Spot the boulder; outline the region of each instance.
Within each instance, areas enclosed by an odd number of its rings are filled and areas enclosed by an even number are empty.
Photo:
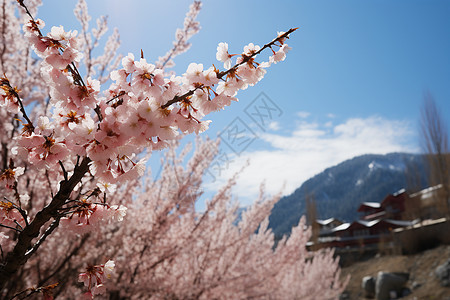
[[[374,298],[375,296],[375,285],[376,281],[374,277],[372,276],[365,276],[362,280],[362,287],[364,291],[366,299],[367,298]]]
[[[390,300],[392,296],[396,297],[402,294],[402,291],[405,285],[409,278],[409,273],[394,273],[384,272],[380,271],[377,276],[375,288],[376,296],[376,300]]]
[[[443,264],[439,266],[435,269],[435,273],[438,278],[440,282],[441,286],[445,287],[449,287],[450,285],[450,259]]]

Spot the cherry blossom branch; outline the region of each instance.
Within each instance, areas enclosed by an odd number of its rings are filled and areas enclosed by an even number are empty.
[[[78,69],[73,61],[66,66],[67,70],[71,73],[73,80],[74,84],[79,86],[83,91],[87,91],[87,87],[83,80],[83,79]],[[27,7],[23,2],[23,0],[17,0],[20,5],[24,8],[27,14],[30,18],[33,25],[33,30],[35,30],[40,38],[45,38],[40,30],[38,25],[30,12]],[[97,104],[94,110],[98,117],[100,121],[103,119],[100,109]],[[59,45],[59,51],[64,54],[64,48],[59,42],[55,42]],[[21,112],[26,113],[20,100],[19,103],[21,107]],[[29,124],[33,124],[30,121]],[[26,118],[28,122],[29,119]]]
[[[22,6],[25,9],[26,13],[31,19],[33,22],[34,23],[35,23],[35,19],[33,17],[31,13],[27,7],[23,2],[23,0],[17,0],[17,1],[21,7]],[[36,28],[41,36],[42,36],[42,34],[39,29],[38,27]]]
[[[117,68],[119,61],[118,57],[113,61],[117,54],[117,51],[120,45],[118,30],[115,28],[113,34],[109,37],[107,42],[106,42],[103,54],[94,58],[93,55],[94,51],[98,45],[100,40],[107,31],[108,30],[107,23],[107,17],[101,16],[96,20],[97,24],[97,28],[92,29],[89,33],[89,21],[92,19],[88,12],[87,4],[85,0],[79,0],[74,10],[74,13],[81,25],[81,37],[79,47],[83,49],[86,72],[86,77],[90,77],[94,74],[98,74],[98,80],[102,83],[104,83],[110,78],[103,75],[107,68],[111,70]],[[98,69],[98,73],[96,71],[96,66]]]
[[[225,76],[237,70],[239,66],[243,65],[249,62],[253,58],[259,54],[266,49],[272,47],[278,42],[282,43],[286,39],[290,37],[288,36],[299,28],[291,28],[286,32],[280,35],[269,43],[264,45],[262,48],[255,52],[250,55],[242,55],[243,59],[241,62],[237,63],[232,67],[228,70],[216,73],[218,79],[222,79]],[[205,88],[205,85],[201,85],[179,96],[175,95],[173,99],[169,101],[160,107],[164,109],[175,103],[184,101],[194,94],[196,90]]]
[[[127,93],[124,91],[120,91],[118,94],[107,101],[105,102],[108,104],[110,103],[114,100],[121,97],[122,96],[123,96]]]
[[[243,59],[241,62],[236,64],[231,68],[225,71],[220,72],[217,74],[217,78],[221,79],[226,75],[230,73],[235,71],[239,66],[244,64],[248,62],[254,57],[258,55],[263,51],[268,48],[270,48],[276,44],[277,42],[281,42],[282,45],[285,39],[289,39],[289,35],[298,29],[300,27],[295,27],[297,28],[292,28],[290,29],[286,32],[278,36],[269,43],[264,45],[262,48],[255,52],[250,55],[242,55]]]
[[[24,124],[24,131],[28,132],[30,134],[34,131],[34,127],[25,110],[24,106],[20,97],[18,94],[19,91],[16,86],[14,89],[10,84],[10,83],[8,79],[5,74],[4,77],[0,78],[0,87],[5,93],[7,98],[11,98],[13,97],[16,99],[19,106],[20,111],[27,122],[27,124]]]
[[[25,297],[19,299],[24,299],[28,297],[37,292],[38,291],[33,291],[31,290],[31,293],[29,287],[26,289],[14,295],[10,300],[15,300],[13,299],[18,298],[28,292],[30,292],[30,293],[25,296]]]
[[[53,299],[52,295],[51,297],[51,292],[55,287],[59,285],[59,283],[55,283],[50,285],[37,287],[38,288],[29,288],[14,295],[10,300],[17,299],[15,298],[23,299],[27,298],[36,293],[40,293],[42,292],[44,296],[44,299]],[[23,297],[19,298],[19,297],[28,292],[30,292],[28,294]]]
[[[191,45],[187,41],[194,35],[199,32],[200,28],[199,23],[196,19],[197,16],[200,11],[202,5],[201,1],[195,1],[191,4],[189,12],[186,15],[184,22],[184,29],[177,29],[176,34],[176,40],[172,49],[167,52],[163,57],[159,57],[158,61],[155,63],[156,67],[160,69],[164,69],[169,62],[172,63],[169,65],[174,66],[172,59],[176,56],[187,51]]]
[[[204,87],[203,85],[187,92],[180,96],[176,95],[175,95],[173,99],[169,101],[165,104],[160,107],[163,109],[164,109],[178,102],[181,102],[187,99],[188,97],[193,95],[195,91]]]
[[[74,83],[79,86],[83,87],[87,87],[86,86],[80,73],[75,64],[72,62],[71,64],[67,66],[68,69],[71,73],[74,79]],[[63,51],[62,49],[61,51]]]

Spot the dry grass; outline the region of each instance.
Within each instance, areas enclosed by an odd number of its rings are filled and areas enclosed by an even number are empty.
[[[401,299],[413,299],[422,300],[431,299],[442,300],[446,299],[450,300],[450,287],[441,287],[434,272],[436,268],[450,258],[450,246],[441,246],[412,255],[403,255],[381,256],[375,257],[366,261],[356,263],[342,269],[342,273],[345,277],[350,274],[351,278],[346,290],[350,293],[350,299],[365,299],[363,291],[361,287],[362,278],[365,276],[376,276],[379,271],[396,272],[407,272],[411,275],[407,285],[412,291],[412,294]],[[419,286],[413,289],[413,283]]]

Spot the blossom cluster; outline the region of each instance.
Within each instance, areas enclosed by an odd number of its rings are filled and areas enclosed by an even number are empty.
[[[110,279],[114,271],[115,265],[114,261],[108,260],[105,264],[99,265],[94,265],[88,266],[84,272],[79,274],[78,278],[79,282],[83,282],[88,289],[88,291],[84,295],[86,299],[92,299],[96,295],[102,294],[106,292],[106,288],[104,284],[106,279]]]
[[[16,97],[16,95],[21,91],[16,87],[12,87],[10,84],[8,79],[7,79],[5,75],[4,77],[0,78],[0,107],[5,107],[7,111],[13,113],[17,113],[19,110],[19,103]]]
[[[43,58],[42,71],[44,79],[49,87],[53,113],[52,117],[40,117],[37,128],[30,124],[18,140],[19,147],[14,151],[25,157],[33,164],[49,168],[62,161],[74,156],[87,157],[91,160],[90,171],[97,178],[106,182],[115,182],[141,176],[145,168],[145,161],[137,161],[137,155],[145,150],[149,151],[162,149],[180,133],[201,133],[208,128],[210,121],[202,119],[209,113],[220,110],[237,100],[236,95],[238,91],[255,84],[262,79],[271,63],[283,60],[289,48],[284,42],[288,34],[279,32],[277,39],[262,48],[251,43],[244,47],[243,53],[237,57],[235,66],[231,67],[227,44],[223,43],[219,44],[216,57],[229,69],[221,72],[214,67],[204,68],[202,64],[191,63],[183,75],[166,77],[163,70],[148,62],[145,58],[136,59],[132,53],[122,59],[122,68],[112,72],[110,78],[113,82],[101,96],[99,82],[88,77],[85,82],[76,68],[83,56],[77,47],[77,31],[66,32],[62,26],[52,28],[48,36],[43,36],[40,29],[45,25],[41,20],[30,20],[23,28],[37,54]],[[264,48],[271,48],[273,52],[268,62],[259,63],[255,61],[255,56]],[[276,46],[281,48],[276,52],[272,49]]]
[[[91,231],[97,226],[101,225],[101,221],[114,220],[119,222],[122,221],[126,213],[127,208],[122,205],[115,205],[111,206],[104,204],[95,204],[83,199],[77,204],[74,210],[68,213],[66,217],[61,218],[61,228],[80,234]]]
[[[22,167],[17,167],[15,168],[8,168],[4,170],[4,171],[0,173],[0,182],[4,181],[7,188],[11,188],[15,183],[16,182],[18,177],[23,174],[25,169]]]
[[[0,224],[4,226],[6,226],[10,228],[16,228],[16,226],[18,226],[22,228],[25,226],[25,221],[23,217],[20,213],[16,206],[12,203],[7,201],[0,201]]]

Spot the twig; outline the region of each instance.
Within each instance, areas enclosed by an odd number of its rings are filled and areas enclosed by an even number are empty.
[[[2,224],[0,224],[0,227],[2,227],[14,230],[18,232],[20,232],[22,231],[16,228],[12,227]]]
[[[23,2],[23,0],[17,0],[18,4],[24,8],[27,14],[31,19],[33,22],[34,24],[35,22],[35,21],[32,15],[26,6]],[[36,28],[41,36],[42,36],[42,34],[38,27],[36,25]]]
[[[61,168],[63,173],[64,179],[66,182],[68,179],[68,175],[67,171],[66,171],[64,166],[61,160],[58,161],[58,162]]]
[[[14,295],[10,300],[12,300],[19,297],[23,294],[27,292],[31,292],[30,293],[18,299],[23,299],[27,298],[35,293],[41,293],[41,291],[44,295],[44,299],[48,299],[47,298],[45,295],[49,293],[49,291],[53,290],[55,287],[59,285],[59,283],[55,283],[55,284],[48,285],[46,286],[42,286],[35,288],[33,287],[25,289],[25,290]]]
[[[52,199],[54,196],[51,183],[48,173],[48,170],[46,170],[45,173],[48,185],[49,185],[50,192],[51,194]]]
[[[14,220],[14,223],[18,226],[20,226],[18,227],[22,230],[20,231],[23,231],[23,227],[19,224],[17,220]]]
[[[21,99],[18,93],[17,87],[13,88],[10,84],[9,80],[7,78],[5,74],[0,80],[0,84],[1,86],[5,86],[7,89],[7,91],[5,91],[16,98],[20,108],[20,110],[23,116],[27,122],[26,129],[26,131],[30,133],[30,134],[34,131],[34,127],[26,112]]]
[[[157,66],[158,68],[163,69],[167,63],[171,60],[173,56],[177,51],[179,47],[189,39],[189,37],[185,40],[186,35],[187,37],[188,32],[191,28],[192,24],[196,22],[195,20],[197,16],[198,12],[196,14],[190,18],[188,24],[184,26],[184,29],[183,34],[181,39],[179,39],[172,49],[168,52],[169,54],[166,59],[162,64]],[[200,5],[201,3],[202,2],[196,1],[195,0],[195,5]]]
[[[114,100],[126,94],[126,93],[125,91],[121,91],[121,92],[106,102],[108,104]]]
[[[16,204],[5,197],[3,197],[4,199],[5,200],[9,202],[14,208],[18,210],[25,222],[25,225],[28,226],[29,224],[27,219],[27,215],[26,211],[21,208],[21,207],[16,205]],[[21,226],[18,224],[22,229],[23,229],[22,226]],[[20,202],[19,203],[20,205]]]
[[[22,217],[25,223],[25,226],[28,226],[29,224],[27,219],[27,215],[25,210],[24,210],[20,207],[16,207],[18,206],[14,207],[18,210]]]

